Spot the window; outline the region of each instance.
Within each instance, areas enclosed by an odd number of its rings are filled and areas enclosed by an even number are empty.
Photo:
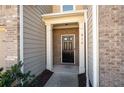
[[[74,9],[73,5],[63,5],[62,8],[63,11],[70,11],[74,10]]]

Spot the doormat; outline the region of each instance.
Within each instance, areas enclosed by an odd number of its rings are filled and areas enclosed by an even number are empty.
[[[83,74],[78,74],[78,83],[79,87],[86,87],[86,73],[81,73]]]
[[[45,70],[39,75],[31,82],[30,87],[43,87],[47,82],[50,78],[52,76],[53,72],[50,72],[52,71],[45,69],[47,70]]]

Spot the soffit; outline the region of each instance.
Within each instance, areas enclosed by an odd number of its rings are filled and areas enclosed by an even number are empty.
[[[57,24],[53,25],[53,29],[57,29],[70,28],[78,28],[79,27],[78,23],[66,23],[64,24]]]
[[[84,11],[77,11],[73,12],[69,12],[57,13],[46,14],[42,15],[42,17],[45,23],[48,24],[53,24],[64,23],[68,23],[68,22],[72,23],[77,22],[81,20],[83,21],[84,13]]]

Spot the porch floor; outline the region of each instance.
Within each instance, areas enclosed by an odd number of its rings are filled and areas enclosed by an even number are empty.
[[[45,87],[78,87],[78,76],[77,78],[78,72],[78,66],[68,65],[54,65],[54,70],[53,68],[54,74],[52,76],[45,85]]]

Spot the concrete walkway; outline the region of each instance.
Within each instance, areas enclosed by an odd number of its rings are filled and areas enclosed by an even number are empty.
[[[78,72],[78,66],[68,65],[55,65],[54,67],[54,71],[53,69],[54,73],[48,81],[45,86],[46,87],[78,87],[78,76],[77,78]]]

